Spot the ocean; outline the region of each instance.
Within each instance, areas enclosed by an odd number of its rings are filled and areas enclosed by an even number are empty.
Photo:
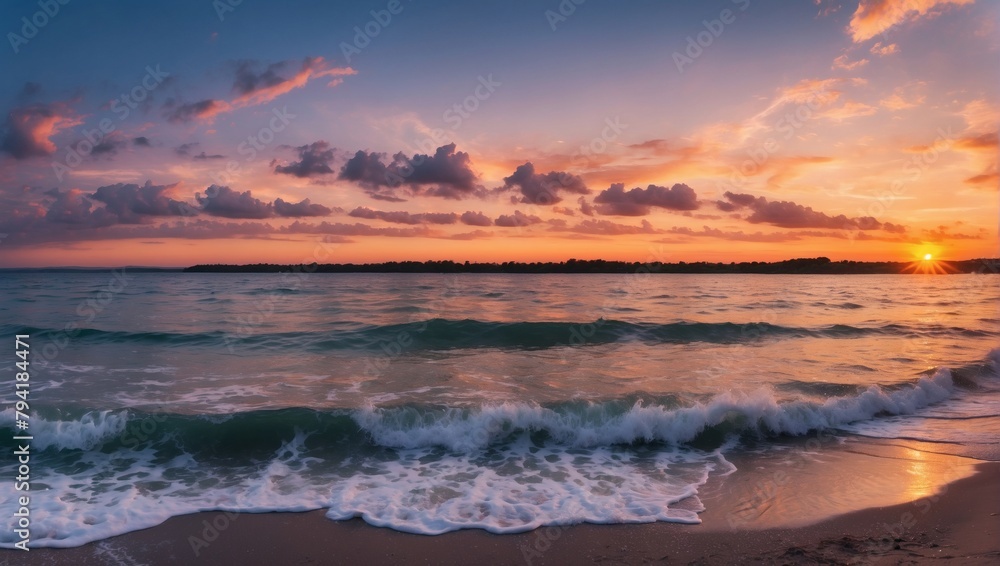
[[[704,513],[725,512],[734,527],[817,520],[837,512],[929,495],[982,460],[1000,460],[1000,285],[992,275],[717,275],[237,274],[135,273],[125,270],[74,273],[6,272],[0,278],[0,324],[8,385],[2,386],[0,449],[0,547],[14,547],[19,496],[30,495],[30,547],[70,547],[159,524],[172,516],[211,510],[251,512],[325,510],[331,521],[359,517],[373,525],[428,535],[473,527],[504,534],[575,523],[699,522]],[[26,430],[16,428],[15,335],[27,335],[30,369]],[[30,491],[16,490],[18,439],[30,434]]]

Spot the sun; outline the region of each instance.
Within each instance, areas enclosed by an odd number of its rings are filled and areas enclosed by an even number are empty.
[[[957,271],[949,263],[935,258],[935,252],[940,250],[932,250],[928,252],[926,248],[913,256],[913,260],[902,270],[905,273],[932,274],[937,274],[952,273]]]

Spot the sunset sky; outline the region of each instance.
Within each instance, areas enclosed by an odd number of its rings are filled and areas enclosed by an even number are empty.
[[[836,260],[909,260],[927,253],[947,260],[997,256],[1000,2],[965,0],[727,0],[672,2],[634,1],[337,2],[228,0],[145,3],[4,1],[0,18],[7,42],[0,51],[4,80],[0,88],[0,267],[335,262],[444,259],[477,261],[593,259],[684,261],[749,261],[825,255]]]

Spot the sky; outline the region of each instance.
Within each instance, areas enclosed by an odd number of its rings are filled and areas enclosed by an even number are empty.
[[[5,78],[0,89],[0,267],[380,262],[410,260],[501,261],[562,261],[570,258],[639,261],[767,261],[816,256],[855,260],[967,259],[998,256],[998,122],[1000,118],[1000,2],[968,0],[713,0],[676,2],[571,0],[457,2],[204,0],[146,3],[68,0],[17,0],[0,4],[0,60]]]

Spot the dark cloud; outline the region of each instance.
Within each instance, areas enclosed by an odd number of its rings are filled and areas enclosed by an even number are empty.
[[[742,194],[726,192],[724,196],[728,201],[717,201],[717,208],[725,212],[732,212],[744,207],[750,206],[756,202],[756,196],[749,194]]]
[[[652,149],[654,150],[665,149],[669,147],[667,140],[663,139],[653,139],[635,144],[631,144],[627,147],[634,149]]]
[[[190,143],[185,143],[178,146],[174,149],[175,153],[180,156],[191,156],[192,159],[203,160],[222,159],[226,156],[219,154],[208,154],[204,151],[192,156],[191,152],[200,146],[200,142],[188,142]]]
[[[883,228],[883,224],[873,217],[848,217],[844,215],[831,216],[808,207],[789,201],[769,201],[764,197],[726,192],[724,196],[726,200],[717,202],[716,206],[721,210],[728,212],[749,209],[752,213],[745,219],[752,223],[765,223],[786,228],[819,228],[849,230],[875,230]],[[898,225],[891,225],[891,231],[898,232],[906,228]]]
[[[373,199],[388,202],[398,203],[407,201],[407,199],[396,197],[390,195],[375,193],[369,193],[368,196]]]
[[[207,154],[204,150],[198,154],[193,156],[192,159],[201,160],[225,159],[225,156],[220,154]]]
[[[266,65],[253,61],[241,61],[236,63],[232,91],[235,96],[230,100],[206,99],[191,103],[184,103],[175,99],[168,99],[163,106],[164,116],[172,123],[185,123],[197,120],[211,122],[216,116],[242,108],[257,106],[274,100],[284,94],[304,86],[314,79],[328,76],[327,86],[333,86],[343,81],[340,77],[356,74],[350,67],[329,67],[322,57],[307,57],[296,67],[295,62],[285,61]]]
[[[403,183],[414,185],[439,185],[464,193],[472,193],[476,188],[477,175],[471,170],[471,161],[467,152],[456,152],[456,145],[452,143],[438,148],[433,156],[417,154],[411,159],[407,160],[402,152],[395,154],[393,163],[394,173],[398,175]]]
[[[651,234],[660,233],[661,231],[654,228],[647,220],[643,220],[640,226],[623,225],[606,220],[589,219],[582,221],[576,225],[568,228],[568,231],[585,234],[604,235],[614,236],[614,235],[637,234]]]
[[[390,186],[388,170],[382,160],[386,155],[360,150],[342,166],[338,179],[353,181],[364,187],[371,189]]]
[[[322,57],[305,57],[298,65],[293,61],[283,61],[266,65],[256,61],[241,61],[236,64],[233,92],[237,96],[232,102],[231,109],[268,102],[290,91],[305,85],[312,79],[324,77],[331,78],[326,86],[334,86],[342,81],[341,77],[357,73],[350,67],[334,68],[329,67]]]
[[[177,155],[184,156],[189,156],[191,151],[198,147],[201,144],[198,142],[191,142],[178,145],[174,150]]]
[[[906,233],[907,227],[903,225],[896,224],[888,222],[884,222],[882,225],[882,229],[888,232],[893,233],[901,234]]]
[[[526,214],[516,209],[512,215],[500,215],[494,222],[495,226],[508,227],[522,227],[542,223],[543,221],[540,217]]]
[[[650,184],[646,189],[634,188],[626,192],[624,188],[624,184],[618,183],[601,192],[594,200],[598,213],[605,215],[634,216],[643,216],[649,214],[652,206],[678,211],[688,211],[697,209],[699,205],[695,191],[685,184],[676,184],[669,188]]]
[[[147,137],[143,136],[139,136],[132,139],[132,143],[136,146],[147,147],[151,147],[151,142]]]
[[[347,214],[353,217],[369,219],[376,219],[392,223],[413,225],[420,224],[455,224],[459,218],[456,213],[419,213],[413,214],[403,211],[383,211],[373,210],[366,207],[358,207]]]
[[[147,222],[153,217],[180,216],[189,216],[197,214],[197,210],[189,204],[171,199],[166,194],[177,185],[152,185],[148,179],[143,187],[136,184],[118,184],[100,187],[93,194],[87,195],[90,199],[103,203],[106,210],[116,216],[119,223],[130,224],[137,224]]]
[[[251,94],[259,90],[276,86],[288,80],[281,74],[289,69],[289,61],[283,61],[271,64],[260,71],[261,63],[254,61],[245,60],[237,62],[233,91],[240,95]]]
[[[202,206],[201,210],[209,215],[236,219],[259,219],[268,218],[274,215],[273,205],[254,198],[249,190],[242,193],[233,190],[226,186],[211,185],[206,191],[205,196],[196,193],[196,199]]]
[[[578,176],[563,172],[550,172],[542,174],[536,173],[534,166],[530,161],[517,168],[511,176],[504,178],[504,186],[501,190],[517,189],[521,194],[520,203],[547,205],[559,203],[563,200],[558,194],[562,192],[580,194],[589,194],[590,190],[586,186],[583,180]]]
[[[39,83],[28,81],[22,87],[17,96],[18,100],[22,101],[26,101],[34,99],[42,92],[42,87]]]
[[[166,109],[165,116],[168,121],[172,123],[187,123],[198,119],[211,117],[226,110],[228,106],[225,102],[211,99],[206,99],[198,102],[183,104],[168,103],[165,107]]]
[[[452,199],[459,199],[483,194],[481,187],[477,185],[478,176],[472,169],[471,159],[466,152],[456,152],[456,144],[449,144],[438,148],[433,156],[418,154],[409,159],[403,152],[396,153],[390,162],[384,163],[385,154],[359,151],[342,167],[338,178],[355,182],[365,188],[370,196],[384,200],[402,199],[396,194],[396,189],[403,188],[411,195],[433,196]]]
[[[581,213],[587,216],[594,216],[596,212],[594,208],[586,199],[586,197],[580,196],[577,202],[579,203]]]
[[[934,229],[925,229],[922,231],[923,235],[922,239],[935,242],[940,242],[948,240],[975,240],[982,239],[990,235],[988,231],[984,228],[980,228],[978,234],[972,234],[952,232],[950,226],[942,225]],[[961,225],[961,222],[956,224]]]
[[[49,222],[69,225],[75,228],[94,228],[110,226],[117,222],[116,216],[104,208],[95,208],[90,199],[79,189],[71,189],[62,193],[57,190],[49,191],[47,195],[54,197],[54,201],[49,205],[44,218]]]
[[[315,217],[328,216],[333,213],[333,209],[327,207],[319,204],[311,203],[308,198],[296,203],[289,203],[278,197],[273,203],[275,215],[283,217]]]
[[[474,226],[489,226],[493,225],[493,221],[487,216],[481,212],[467,211],[461,215],[460,220],[463,224]]]
[[[94,146],[90,153],[91,156],[96,158],[102,156],[112,157],[117,154],[120,150],[128,146],[129,140],[118,132],[113,132],[105,136]]]
[[[331,174],[335,171],[329,166],[335,157],[335,150],[331,148],[327,142],[321,140],[307,145],[300,146],[295,148],[299,155],[300,160],[285,166],[275,166],[275,173],[286,174],[302,178]]]
[[[6,121],[0,131],[0,150],[19,160],[50,155],[56,151],[56,146],[48,139],[60,130],[79,123],[62,104],[37,104],[13,109],[8,115]]]
[[[376,236],[399,237],[419,237],[432,235],[427,227],[398,228],[394,227],[374,227],[361,223],[350,224],[322,222],[318,224],[308,224],[297,221],[292,224],[279,230],[283,233],[296,234],[328,234],[344,236]]]

